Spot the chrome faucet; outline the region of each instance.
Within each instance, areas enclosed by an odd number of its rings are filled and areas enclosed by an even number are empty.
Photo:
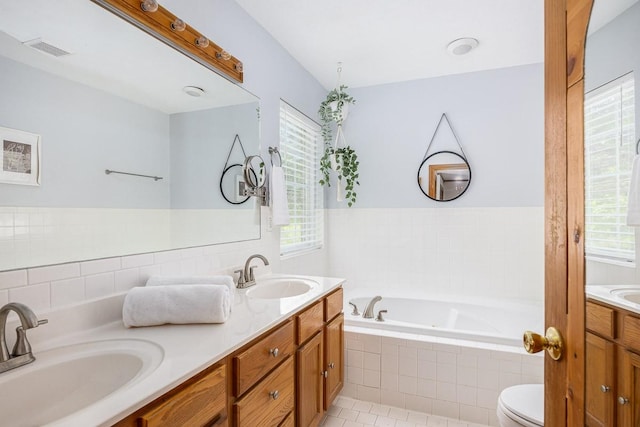
[[[267,258],[262,255],[258,254],[254,254],[249,257],[245,263],[244,270],[238,270],[240,276],[237,285],[238,288],[244,288],[255,285],[254,269],[258,266],[250,266],[252,260],[256,258],[261,259],[265,266],[269,265]]]
[[[374,316],[374,307],[376,303],[382,299],[382,297],[380,296],[375,296],[367,305],[362,316],[364,318],[373,318]]]
[[[26,336],[26,330],[37,327],[39,325],[47,323],[48,319],[38,320],[32,310],[25,305],[20,303],[9,303],[0,308],[0,373],[7,371],[32,362],[35,360],[29,343]],[[14,311],[20,319],[21,325],[16,328],[17,338],[11,354],[9,353],[6,341],[6,325],[8,316],[10,311]]]

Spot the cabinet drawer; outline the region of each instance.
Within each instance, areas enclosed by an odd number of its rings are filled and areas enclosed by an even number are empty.
[[[241,395],[273,368],[292,353],[294,348],[294,330],[292,320],[288,322],[253,345],[248,349],[233,358],[235,372],[234,395],[237,397]]]
[[[262,381],[258,383],[256,387],[234,404],[235,419],[238,427],[277,427],[294,408],[294,369],[293,358],[291,356]]]
[[[614,338],[614,310],[591,302],[587,302],[586,307],[586,328],[592,331],[612,339]]]
[[[316,333],[319,330],[323,327],[324,321],[324,301],[320,300],[307,309],[296,317],[297,327],[297,344],[301,344]]]
[[[625,315],[623,319],[622,341],[624,345],[631,349],[635,351],[640,351],[640,318],[628,315]]]
[[[343,289],[341,288],[331,294],[327,296],[325,300],[324,313],[324,318],[325,322],[330,320],[342,312],[343,308]]]
[[[142,427],[167,426],[202,426],[219,425],[215,422],[226,423],[226,381],[225,366],[223,365],[212,371],[193,383],[183,388],[167,400],[142,415],[138,419],[138,425]]]

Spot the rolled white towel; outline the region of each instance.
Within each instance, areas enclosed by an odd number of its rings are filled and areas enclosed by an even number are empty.
[[[229,288],[231,301],[230,302],[233,307],[236,290],[236,287],[232,276],[226,275],[212,275],[210,276],[152,276],[146,281],[146,286],[186,285],[200,284],[225,285]]]
[[[170,285],[153,287],[134,287],[126,294],[123,306],[123,323],[127,327],[152,326],[166,324],[217,323],[224,323],[228,318],[230,311],[230,293],[228,287],[223,285],[196,284],[188,285]]]

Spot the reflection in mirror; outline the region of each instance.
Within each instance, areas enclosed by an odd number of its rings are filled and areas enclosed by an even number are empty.
[[[265,163],[262,157],[257,155],[252,155],[247,158],[244,164],[243,171],[245,181],[250,189],[257,189],[261,188],[265,185],[266,181],[266,168]]]
[[[248,152],[259,152],[258,99],[250,93],[91,2],[73,0],[16,2],[1,0],[0,15],[0,126],[40,135],[41,147],[41,179],[39,187],[0,183],[0,270],[5,270],[260,238],[259,209],[254,201],[232,206],[214,189],[223,172],[229,141],[240,134]],[[164,178],[156,181],[131,175],[105,174],[106,169]],[[191,85],[202,91],[184,90]],[[244,158],[231,161],[238,165]]]
[[[471,177],[471,171],[468,163],[464,157],[457,153],[448,151],[441,151],[428,156],[421,164],[418,171],[418,184],[422,192],[431,199],[437,201],[451,201],[461,196],[467,189],[470,183]]]
[[[224,169],[220,181],[220,191],[223,197],[228,203],[235,204],[241,204],[247,202],[251,196],[245,195],[244,191],[245,185],[243,164],[233,164]]]
[[[640,67],[640,51],[628,47],[640,44],[640,2],[627,0],[595,0],[593,8],[585,50],[585,102],[584,115],[585,187],[585,225],[586,285],[636,283],[640,282],[640,274],[636,265],[637,252],[636,231],[628,223],[629,194],[640,119],[640,98],[635,93],[636,81]]]

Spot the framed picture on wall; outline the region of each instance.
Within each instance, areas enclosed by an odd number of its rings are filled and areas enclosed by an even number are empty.
[[[2,167],[0,171],[0,183],[10,184],[31,185],[40,185],[40,135],[30,133],[18,130],[8,128],[0,127],[0,154]]]

